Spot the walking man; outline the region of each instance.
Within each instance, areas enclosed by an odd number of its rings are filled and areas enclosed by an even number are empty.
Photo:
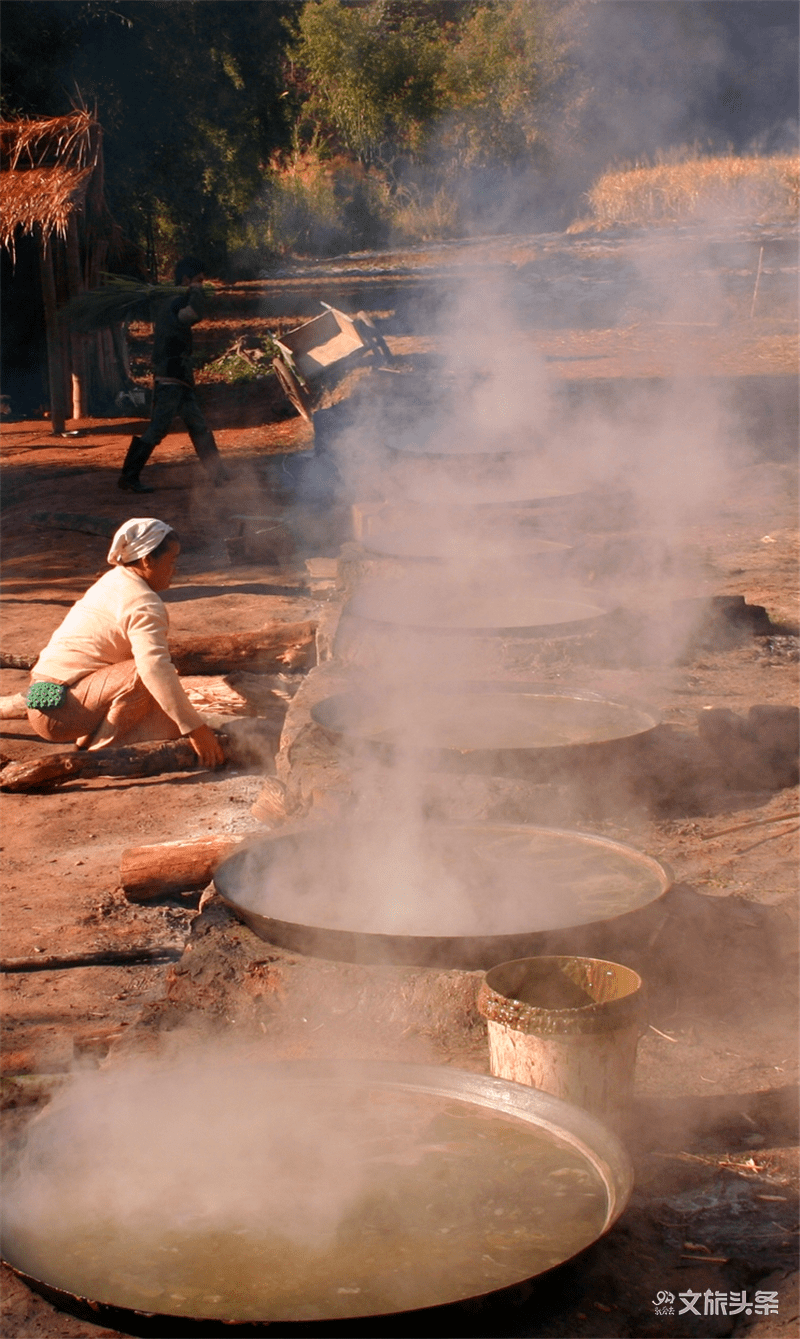
[[[196,257],[188,256],[179,261],[175,270],[175,286],[187,285],[185,291],[163,305],[156,318],[154,329],[153,356],[154,389],[150,424],[141,435],[132,437],[117,485],[123,491],[139,494],[155,491],[140,482],[140,473],[154,449],[167,434],[174,418],[179,417],[185,425],[198,457],[215,485],[229,481],[230,476],[224,467],[212,432],[208,428],[195,394],[192,362],[192,326],[202,319],[205,309],[203,262]]]

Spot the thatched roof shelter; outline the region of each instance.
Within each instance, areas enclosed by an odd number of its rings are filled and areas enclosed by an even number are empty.
[[[19,246],[34,243],[38,254],[47,341],[47,355],[51,418],[54,432],[62,431],[70,402],[74,419],[85,415],[90,398],[105,403],[126,385],[126,370],[118,341],[109,330],[90,337],[70,334],[59,317],[59,309],[71,298],[99,284],[101,275],[123,251],[125,243],[120,230],[109,213],[103,193],[102,129],[97,121],[87,110],[80,107],[67,116],[38,120],[22,119],[0,122],[0,244],[15,262]]]
[[[54,231],[65,240],[70,216],[82,203],[91,169],[77,170],[54,168],[43,169],[39,168],[26,171],[0,172],[0,244],[13,251],[15,236],[19,228],[25,234],[33,233],[37,225],[47,239]]]
[[[38,230],[46,241],[54,232],[65,241],[70,217],[77,211],[84,209],[92,176],[102,167],[101,127],[86,110],[80,109],[68,116],[37,121],[25,119],[0,122],[0,244],[13,251],[18,229],[25,235]],[[102,179],[99,184],[99,195],[102,199]],[[99,203],[96,189],[94,207]]]

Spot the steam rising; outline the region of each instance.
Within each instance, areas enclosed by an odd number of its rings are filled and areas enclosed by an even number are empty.
[[[273,868],[248,854],[236,896],[254,912],[307,923],[388,935],[493,935],[593,923],[655,898],[665,887],[662,868],[619,853],[601,870],[586,847],[567,855],[557,842],[530,859],[536,829],[485,830],[477,845],[428,823],[424,807],[425,751],[447,716],[429,685],[462,685],[491,660],[498,671],[510,632],[588,621],[616,607],[703,593],[708,579],[702,556],[685,542],[690,528],[721,505],[745,432],[723,385],[699,374],[691,341],[673,342],[672,363],[613,384],[588,379],[569,389],[535,347],[535,331],[571,325],[532,267],[511,263],[481,271],[462,268],[438,296],[437,353],[423,373],[375,375],[331,442],[344,498],[375,509],[375,541],[402,558],[435,560],[356,591],[336,652],[365,677],[395,729],[392,767],[357,749],[351,756],[356,800],[351,821],[305,845],[273,841]],[[364,1106],[343,1104],[333,1113],[310,1098],[300,1103],[266,1072],[209,1052],[168,1055],[160,1065],[80,1076],[30,1127],[26,1143],[6,1182],[4,1233],[17,1265],[58,1284],[42,1241],[44,1229],[67,1245],[75,1225],[90,1220],[118,1243],[156,1230],[162,1242],[189,1231],[258,1236],[266,1224],[305,1253],[325,1250],[372,1181],[374,1166],[358,1141]],[[685,238],[631,243],[636,280],[610,296],[618,329],[634,332],[641,321],[671,329],[716,328],[741,317],[715,276],[710,243]],[[626,7],[597,5],[588,10],[598,67],[613,81],[612,57],[631,40]],[[633,144],[628,105],[608,97],[598,135],[608,139],[607,158]],[[675,56],[671,46],[653,105],[660,127],[680,125],[685,97],[664,86]],[[696,71],[710,78],[721,61],[712,33],[706,33]],[[532,680],[540,678],[535,635],[518,654]],[[180,1313],[186,1299],[157,1296],[153,1305]],[[346,627],[365,612],[382,630]],[[479,1288],[470,1274],[460,1295],[498,1285],[492,1277]],[[389,1288],[383,1305],[408,1305],[408,1298]],[[544,541],[562,546],[538,561],[534,550]],[[422,1175],[422,1214],[431,1183]],[[575,251],[575,283],[585,260]],[[583,689],[592,667],[581,665]],[[607,542],[617,528],[625,540]]]
[[[494,824],[468,825],[427,823],[412,804],[378,822],[353,821],[270,839],[234,856],[217,874],[217,886],[238,905],[272,920],[364,935],[440,938],[516,936],[595,922],[633,910],[658,898],[670,883],[664,867],[622,845],[582,834],[524,826]]]
[[[300,1104],[279,1080],[234,1059],[207,1050],[201,1055],[172,1055],[156,1066],[133,1065],[112,1074],[99,1072],[75,1075],[70,1085],[30,1127],[25,1152],[6,1185],[4,1220],[5,1236],[33,1253],[43,1224],[98,1221],[118,1232],[139,1232],[149,1225],[164,1233],[212,1225],[221,1232],[260,1231],[266,1218],[286,1236],[310,1245],[327,1241],[346,1205],[361,1187],[351,1123],[327,1123],[313,1104]]]
[[[536,330],[581,325],[574,298],[561,318],[556,287],[537,286],[536,238],[529,238],[525,262],[450,268],[439,277],[434,355],[415,357],[414,369],[375,372],[326,430],[325,444],[335,459],[344,495],[363,508],[366,562],[345,606],[334,647],[336,659],[353,674],[351,696],[385,721],[360,735],[393,746],[377,763],[367,749],[349,751],[344,764],[352,776],[352,818],[383,818],[390,834],[380,860],[367,837],[359,852],[356,827],[346,834],[350,888],[330,864],[289,880],[297,905],[314,911],[286,917],[314,925],[343,905],[351,909],[356,928],[446,933],[448,923],[486,934],[508,918],[507,889],[488,876],[478,895],[454,888],[448,863],[435,860],[426,841],[426,781],[444,732],[455,751],[474,736],[469,681],[516,680],[521,690],[546,678],[578,696],[593,689],[613,700],[607,669],[664,660],[664,674],[685,653],[694,629],[675,603],[713,591],[706,554],[694,535],[724,504],[747,437],[726,379],[697,364],[698,350],[713,360],[730,319],[739,319],[716,254],[726,234],[688,232],[678,237],[641,236],[627,243],[624,270],[609,240],[583,241],[572,257],[572,289],[585,278],[582,267],[606,260],[611,270],[602,320],[617,327],[625,376],[568,379],[569,363],[547,362],[536,347]],[[551,914],[550,891],[536,879],[523,879],[514,891],[515,923],[536,926]],[[655,369],[637,357],[639,325],[665,332]],[[600,801],[627,803],[634,791],[622,758]],[[612,625],[610,663],[579,639]],[[447,690],[466,715],[459,746],[457,708],[442,705]],[[563,654],[556,674],[549,648],[560,642]],[[588,308],[583,322],[588,339],[593,320]],[[328,882],[330,897],[312,894]],[[501,726],[496,747],[508,739]]]
[[[449,1301],[518,1281],[560,1262],[595,1238],[618,1210],[602,1158],[573,1134],[560,1139],[532,1099],[510,1116],[487,1107],[485,1087],[477,1097],[464,1092],[464,1076],[431,1082],[429,1069],[385,1073],[384,1067],[261,1066],[253,1055],[227,1053],[207,1047],[122,1071],[80,1076],[33,1123],[7,1184],[3,1252],[19,1270],[80,1297],[158,1314],[250,1320],[310,1319],[391,1312]]]

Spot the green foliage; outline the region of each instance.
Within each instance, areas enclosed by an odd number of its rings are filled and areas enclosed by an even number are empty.
[[[312,155],[307,155],[305,161],[297,157],[283,169],[275,173],[269,189],[265,217],[264,238],[268,246],[277,253],[318,254],[337,250],[335,239],[340,231],[340,218],[331,176]]]
[[[505,0],[501,4],[481,3],[468,15],[449,46],[442,82],[448,115],[440,145],[449,151],[454,166],[466,167],[527,162],[542,166],[547,160],[545,114],[555,88],[567,71],[567,43],[563,34],[569,5],[558,7],[535,0]]]
[[[453,236],[463,227],[462,210],[476,174],[492,171],[496,189],[499,173],[550,167],[548,119],[563,102],[563,90],[571,70],[568,57],[570,27],[583,9],[583,0],[456,0],[452,4],[407,0],[367,0],[353,5],[345,0],[308,0],[299,15],[290,84],[297,107],[295,134],[300,148],[337,159],[346,154],[382,175],[386,196],[380,213],[396,240]],[[330,228],[336,212],[331,201],[313,200],[304,182],[299,191],[307,213],[302,230],[307,242],[319,224]],[[273,182],[273,198],[299,192],[285,177]]]
[[[145,246],[153,276],[168,274],[180,253],[202,254],[210,274],[257,272],[270,257],[288,251],[317,254],[382,245],[390,235],[406,238],[453,235],[458,230],[461,186],[471,173],[547,163],[546,115],[559,105],[559,82],[567,68],[565,35],[581,0],[247,0],[32,0],[3,0],[3,106],[6,114],[62,115],[77,95],[96,112],[104,130],[107,202],[128,236]]]
[[[377,172],[368,172],[345,158],[324,159],[318,150],[310,149],[274,166],[263,206],[263,239],[268,249],[276,254],[329,255],[351,249],[379,246],[387,239],[390,209],[389,190],[386,181]]]
[[[275,375],[271,360],[280,353],[270,336],[265,336],[249,343],[245,348],[243,341],[238,341],[215,360],[204,364],[205,369],[228,384],[241,384],[263,379]]]
[[[440,105],[438,82],[445,56],[438,28],[415,11],[399,19],[395,8],[377,2],[353,8],[334,0],[316,0],[303,6],[299,21],[299,37],[292,54],[305,75],[310,90],[304,112],[332,146],[347,149],[366,166],[392,158],[398,151],[413,155],[423,148],[428,128]]]
[[[294,78],[306,95],[303,110],[308,122],[332,149],[343,148],[367,164],[397,165],[398,158],[420,164],[432,149],[454,169],[498,162],[541,161],[545,152],[541,113],[566,71],[567,30],[580,5],[567,0],[557,6],[542,0],[485,0],[450,5],[389,3],[379,0],[353,6],[334,0],[312,0],[302,7],[292,55],[299,69]]]
[[[107,196],[112,212],[129,235],[145,243],[163,273],[183,251],[200,252],[212,273],[224,271],[229,237],[261,188],[264,166],[275,149],[289,143],[291,126],[283,93],[283,52],[289,35],[284,23],[296,12],[296,4],[250,0],[171,0],[163,5],[144,0],[116,0],[114,6],[92,0],[7,0],[3,7],[5,110],[34,115],[62,115],[78,91],[88,107],[95,107],[104,132]]]

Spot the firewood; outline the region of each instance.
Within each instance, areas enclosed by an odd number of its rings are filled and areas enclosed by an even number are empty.
[[[277,700],[286,706],[293,698],[302,680],[298,675],[284,673],[275,675],[253,674],[242,670],[225,675],[224,682],[239,694],[253,707],[257,709],[263,706],[272,707]]]
[[[276,775],[267,778],[255,803],[251,808],[251,814],[260,821],[273,826],[281,824],[288,816],[296,814],[301,806],[299,800],[288,792],[285,784]]]
[[[111,539],[117,527],[116,519],[109,519],[81,513],[41,512],[31,513],[30,522],[39,525],[47,525],[54,528],[85,533],[104,538]]]
[[[192,705],[201,713],[210,712],[241,716],[253,714],[247,699],[221,675],[188,675],[181,677],[181,684]],[[0,699],[0,712],[2,709],[2,699]]]
[[[316,623],[309,621],[286,623],[270,623],[257,632],[211,635],[194,635],[169,641],[172,660],[179,674],[222,674],[243,669],[273,672],[306,670],[316,665]],[[23,652],[16,654],[3,652],[0,656],[0,668],[30,669],[37,662],[39,652]]]
[[[16,654],[4,652],[0,654],[0,668],[25,669],[31,669],[38,659],[39,652],[23,652]]]
[[[105,965],[133,965],[149,963],[157,964],[178,960],[182,955],[184,945],[149,946],[120,950],[105,950],[80,952],[66,955],[48,954],[32,957],[0,958],[0,973],[11,973],[56,970]]]
[[[128,746],[87,751],[54,752],[32,759],[5,762],[0,771],[0,790],[19,792],[48,789],[70,780],[103,776],[143,777],[168,772],[191,771],[200,765],[188,738],[176,740],[146,742]],[[258,766],[267,771],[273,760],[279,741],[279,729],[268,721],[247,719],[232,721],[217,733],[228,763],[245,767]]]
[[[154,775],[164,772],[193,770],[198,764],[197,756],[188,740],[184,739],[143,743],[125,747],[83,751],[55,752],[31,759],[7,763],[0,771],[0,790],[20,792],[51,788],[63,782],[75,779],[102,776],[127,776],[140,777]]]
[[[272,676],[239,672],[231,675],[203,675],[181,676],[181,683],[192,705],[201,713],[218,713],[224,717],[258,717],[261,722],[267,723],[280,735],[289,703],[303,676],[293,675]],[[0,717],[4,700],[0,698]],[[288,689],[285,680],[290,682]]]
[[[179,674],[189,675],[206,673],[223,674],[245,668],[271,672],[283,670],[307,670],[316,663],[315,622],[269,623],[259,632],[222,634],[208,636],[198,635],[170,641],[170,649],[173,662]]]
[[[129,901],[144,902],[157,897],[200,889],[210,882],[214,871],[221,862],[240,843],[231,837],[209,837],[190,841],[175,841],[151,846],[128,848],[122,852],[120,864],[120,884]]]
[[[27,718],[27,709],[24,694],[18,693],[13,695],[0,697],[0,719],[23,719]]]

